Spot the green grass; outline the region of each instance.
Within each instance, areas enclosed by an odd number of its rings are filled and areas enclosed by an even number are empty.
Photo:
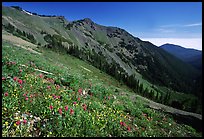
[[[177,136],[181,137],[192,136],[202,136],[201,134],[191,127],[186,125],[176,123],[172,116],[146,107],[140,98],[135,98],[136,94],[127,87],[123,85],[111,77],[85,62],[82,61],[74,57],[60,53],[61,54],[45,49],[39,49],[38,51],[42,53],[41,55],[34,54],[24,49],[15,46],[6,42],[3,42],[2,47],[2,77],[7,78],[2,80],[2,136],[22,136],[56,136],[103,136],[108,137],[112,136],[157,137]],[[47,75],[34,70],[35,68],[53,73],[55,75]],[[90,93],[86,96],[80,95],[80,89],[82,92],[90,90]],[[29,61],[32,61],[35,65],[29,67]],[[124,122],[126,124],[120,125],[120,122]],[[19,78],[15,82],[14,77]],[[60,114],[60,108],[62,108],[62,114]],[[22,65],[28,65],[28,67],[20,66]],[[54,106],[51,111],[50,106]],[[68,106],[67,111],[64,106]],[[85,68],[91,71],[91,72],[84,69]],[[20,83],[21,79],[24,83]],[[60,95],[60,99],[56,97]],[[19,125],[18,121],[22,121]],[[54,82],[50,81],[51,78]]]

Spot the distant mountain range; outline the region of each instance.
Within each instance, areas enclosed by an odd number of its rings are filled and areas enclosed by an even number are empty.
[[[202,71],[202,51],[194,49],[186,48],[183,47],[178,45],[170,44],[166,43],[168,44],[161,45],[160,48],[161,48],[173,55],[182,60],[185,62],[189,63],[189,64],[198,69]]]
[[[133,36],[123,29],[116,27],[108,27],[94,23],[91,19],[87,18],[71,22],[66,20],[63,16],[56,16],[38,15],[37,13],[33,13],[24,10],[19,7],[6,7],[2,6],[2,30],[3,30],[21,38],[36,44],[40,47],[44,47],[58,51],[60,50],[77,57],[91,64],[116,78],[116,79],[121,80],[131,86],[135,86],[135,80],[147,80],[150,84],[163,86],[182,92],[193,92],[196,83],[195,81],[200,75],[197,69],[170,54],[163,49],[159,48],[151,43]]]

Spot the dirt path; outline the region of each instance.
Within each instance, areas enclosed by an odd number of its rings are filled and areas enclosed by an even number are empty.
[[[38,54],[42,54],[38,52],[32,49],[32,48],[36,48],[38,46],[34,44],[33,44],[18,37],[14,36],[13,35],[8,33],[2,32],[2,40],[5,40],[11,42],[11,43],[16,45],[17,46],[27,50],[33,53]],[[28,47],[25,46],[30,46]]]

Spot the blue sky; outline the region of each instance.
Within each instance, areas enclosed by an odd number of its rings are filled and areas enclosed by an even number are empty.
[[[86,18],[91,18],[95,22],[102,25],[111,26],[116,26],[124,29],[135,36],[145,40],[151,39],[154,44],[159,45],[153,42],[155,37],[157,40],[160,38],[165,41],[165,38],[172,39],[183,39],[190,40],[194,39],[202,41],[202,2],[7,2],[2,5],[7,6],[18,5],[24,9],[29,11],[47,15],[63,15],[67,20],[71,21]],[[188,47],[195,48],[201,50],[203,45],[195,42],[190,46],[185,46]]]

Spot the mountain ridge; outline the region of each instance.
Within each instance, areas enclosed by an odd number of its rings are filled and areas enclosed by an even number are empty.
[[[168,44],[161,45],[160,48],[161,48],[173,55],[185,62],[202,71],[202,51],[191,48],[186,48],[178,45],[172,44],[166,43]]]

